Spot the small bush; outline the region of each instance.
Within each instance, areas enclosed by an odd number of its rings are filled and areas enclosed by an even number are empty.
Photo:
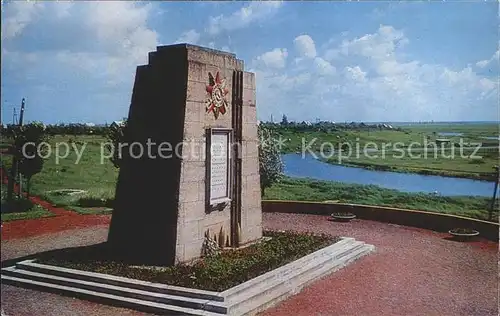
[[[40,262],[72,268],[133,278],[154,282],[193,288],[216,291],[222,291],[242,283],[286,264],[340,240],[340,238],[324,235],[303,234],[294,232],[265,232],[264,235],[272,238],[242,249],[224,251],[218,255],[204,258],[192,265],[180,264],[175,266],[158,269],[132,267],[109,258],[109,250],[96,248],[95,253],[91,253],[87,250],[80,250],[80,254],[70,250],[60,255],[54,254],[49,257],[41,257]]]
[[[30,200],[22,198],[14,198],[12,201],[8,202],[2,202],[1,213],[17,213],[30,211],[34,206],[34,205]]]
[[[114,199],[110,199],[93,197],[83,197],[78,200],[78,206],[85,207],[107,207],[111,208],[113,204]]]
[[[470,164],[484,164],[486,163],[484,159],[473,159],[468,162]]]

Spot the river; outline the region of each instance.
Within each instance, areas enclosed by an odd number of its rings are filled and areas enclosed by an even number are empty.
[[[407,192],[419,192],[432,193],[436,191],[441,195],[448,196],[480,196],[491,197],[494,189],[494,183],[490,182],[459,178],[415,174],[413,173],[403,173],[369,170],[360,168],[335,165],[329,164],[315,159],[311,156],[307,156],[303,159],[301,154],[286,154],[282,156],[283,158],[285,175],[291,177],[306,178],[355,184],[375,185],[386,188]]]

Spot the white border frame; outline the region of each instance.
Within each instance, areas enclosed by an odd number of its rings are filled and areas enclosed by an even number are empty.
[[[232,179],[233,159],[232,151],[233,137],[233,129],[229,128],[208,128],[207,131],[207,156],[206,163],[207,169],[206,176],[206,190],[208,198],[206,203],[211,206],[217,205],[223,203],[228,203],[232,201],[232,189],[233,183]],[[212,134],[222,134],[227,135],[227,183],[226,196],[216,198],[212,198],[211,193],[211,180],[212,152],[211,148],[212,142]]]

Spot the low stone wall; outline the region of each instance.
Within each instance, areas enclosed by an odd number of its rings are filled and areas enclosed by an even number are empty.
[[[262,203],[262,211],[265,212],[315,214],[320,215],[329,215],[335,212],[351,212],[358,218],[414,227],[423,228],[441,232],[445,232],[457,227],[474,229],[480,232],[480,236],[490,240],[498,242],[500,224],[474,219],[452,215],[429,212],[387,207],[352,204],[317,202],[291,201],[264,200]]]

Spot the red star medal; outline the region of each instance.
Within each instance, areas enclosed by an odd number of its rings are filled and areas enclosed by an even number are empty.
[[[224,114],[226,113],[227,103],[226,96],[228,92],[228,89],[226,89],[226,82],[223,78],[222,80],[218,71],[216,74],[215,80],[213,76],[209,71],[209,85],[206,86],[206,90],[208,94],[208,97],[206,101],[206,109],[207,113],[212,112],[214,113],[215,119],[218,119],[219,113]]]

